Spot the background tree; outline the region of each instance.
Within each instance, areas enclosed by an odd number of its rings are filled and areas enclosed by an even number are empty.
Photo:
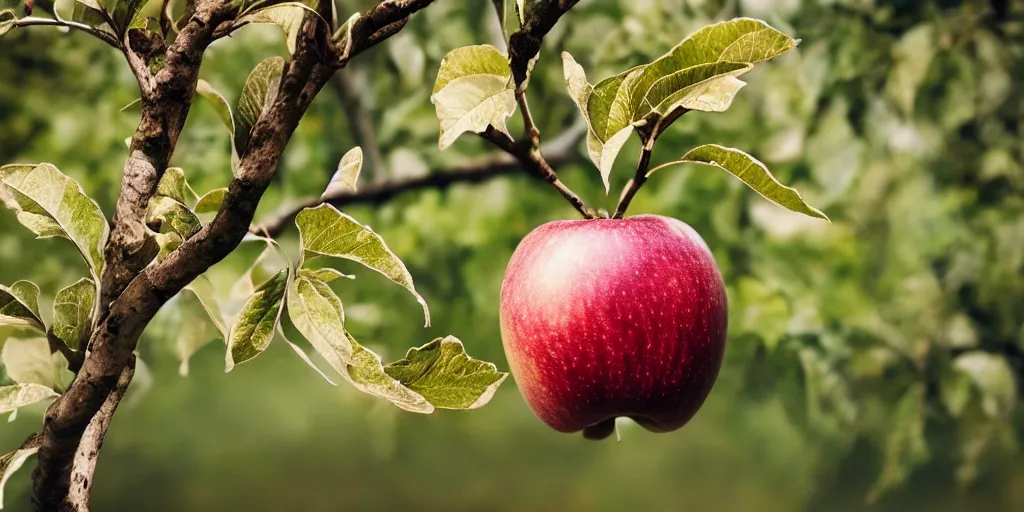
[[[426,420],[381,409],[364,418],[353,412],[355,396],[324,387],[273,345],[267,357],[219,379],[217,350],[199,351],[191,379],[177,380],[163,355],[188,352],[171,325],[204,325],[188,306],[163,309],[139,348],[159,385],[137,409],[123,410],[108,441],[97,487],[97,507],[221,508],[291,506],[300,495],[309,509],[333,509],[343,499],[356,506],[410,505],[420,498],[466,507],[493,506],[495,495],[509,509],[568,502],[579,509],[626,502],[656,508],[680,500],[725,509],[769,503],[781,509],[860,508],[868,496],[881,508],[903,506],[1012,508],[1021,505],[1012,484],[1023,469],[1008,447],[1018,429],[1022,298],[1021,164],[1020,9],[1014,2],[583,2],[547,35],[529,87],[532,112],[543,141],[571,141],[543,152],[566,184],[595,207],[611,208],[583,150],[570,140],[578,114],[565,91],[558,52],[569,50],[595,79],[653,59],[705,23],[738,15],[758,16],[805,40],[797,50],[752,73],[750,83],[727,114],[686,117],[662,138],[654,164],[674,159],[698,144],[714,142],[746,148],[834,220],[827,230],[797,221],[721,176],[695,169],[654,177],[634,201],[631,212],[658,212],[686,220],[705,236],[724,272],[732,305],[731,337],[722,379],[695,423],[669,438],[626,433],[626,444],[599,449],[546,434],[507,389],[483,412]],[[436,2],[393,39],[343,71],[305,116],[255,217],[262,223],[277,220],[304,196],[318,197],[344,152],[359,144],[368,164],[359,196],[337,199],[353,217],[376,228],[417,279],[417,290],[433,304],[434,330],[460,335],[481,358],[500,359],[495,308],[503,265],[521,236],[543,221],[578,215],[542,184],[523,178],[501,178],[482,185],[396,194],[522,171],[486,145],[461,140],[444,153],[437,152],[437,119],[428,98],[432,71],[453,48],[486,42],[503,47],[490,4]],[[6,33],[0,53],[3,161],[52,162],[84,184],[106,213],[115,211],[118,174],[138,110],[118,111],[137,97],[138,87],[110,49],[81,36],[20,29]],[[407,292],[362,274],[357,284],[338,288],[356,337],[387,341],[393,351],[423,342],[418,324],[394,318],[418,313]],[[88,271],[64,272],[76,256],[58,242],[34,242],[13,215],[3,212],[0,283],[31,277],[50,297]],[[173,157],[197,191],[229,185],[231,156],[215,109],[198,102]],[[234,101],[252,69],[265,56],[285,53],[278,31],[251,26],[209,49],[200,74]],[[237,254],[210,270],[209,279],[226,292],[264,248],[244,243]],[[12,448],[39,426],[24,413],[3,435]],[[616,189],[633,173],[622,158],[610,176]],[[56,82],[80,82],[67,97],[47,93]],[[298,247],[294,231],[283,226],[281,242],[288,252]],[[513,474],[531,491],[508,493]],[[25,487],[23,471],[7,487]],[[594,34],[611,34],[595,47]],[[377,484],[390,493],[366,493]],[[522,133],[514,117],[509,132]]]

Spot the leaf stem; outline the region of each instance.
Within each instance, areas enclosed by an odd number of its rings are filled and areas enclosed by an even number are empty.
[[[622,219],[630,203],[640,188],[646,181],[651,171],[649,170],[650,162],[656,140],[673,122],[689,110],[679,108],[658,119],[647,133],[641,130],[640,134],[643,146],[634,177],[627,183],[623,190],[612,218]]]

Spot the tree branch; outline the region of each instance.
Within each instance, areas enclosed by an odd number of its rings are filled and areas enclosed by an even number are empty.
[[[343,191],[325,198],[319,197],[310,198],[290,208],[285,212],[251,229],[251,233],[275,237],[285,230],[298,213],[307,208],[316,206],[325,202],[337,207],[359,204],[378,204],[404,193],[420,190],[445,188],[458,183],[479,183],[496,177],[521,172],[523,166],[516,157],[507,153],[499,153],[478,161],[456,167],[448,171],[431,173],[425,176],[406,179],[379,182],[363,187],[357,192]],[[586,130],[586,125],[581,123],[568,129],[547,146],[549,163],[561,163],[571,160],[575,146]]]
[[[106,32],[101,31],[89,25],[71,21],[28,16],[14,20],[13,27],[46,26],[60,27],[78,30],[86,33],[102,41],[108,45],[116,49],[120,49],[119,43],[113,36]]]
[[[149,201],[155,192],[158,183],[166,169],[189,111],[194,94],[203,53],[212,41],[214,28],[231,14],[231,7],[216,0],[198,3],[193,15],[167,50],[165,65],[154,77],[138,75],[142,93],[140,122],[132,138],[130,155],[125,164],[111,231],[105,250],[106,265],[101,280],[101,293],[96,321],[102,321],[109,304],[118,297],[128,284],[155,256],[158,248],[144,224]],[[148,74],[148,69],[139,70],[133,65],[134,72]]]
[[[38,510],[88,511],[87,497],[100,445],[123,389],[131,380],[135,349],[140,335],[162,305],[195,278],[234,249],[246,233],[259,200],[275,174],[284,148],[314,97],[327,82],[334,70],[360,51],[392,34],[386,26],[369,34],[373,41],[352,40],[344,60],[329,54],[327,27],[312,15],[306,17],[293,59],[287,63],[275,98],[267,105],[253,128],[248,145],[241,156],[239,174],[232,180],[217,217],[158,264],[150,265],[155,244],[145,231],[145,211],[173,150],[193,96],[202,55],[220,21],[233,12],[227,3],[200,1],[168,51],[164,68],[156,76],[152,94],[143,94],[143,113],[125,169],[112,232],[105,251],[107,264],[102,279],[101,306],[104,314],[99,315],[88,346],[90,351],[71,386],[46,410],[37,467],[33,474],[33,502]],[[379,10],[404,21],[408,14],[429,4],[430,0],[383,3],[366,15],[371,20]],[[407,6],[407,11],[396,10],[396,5]]]

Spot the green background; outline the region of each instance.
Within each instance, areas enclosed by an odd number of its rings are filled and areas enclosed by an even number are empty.
[[[139,348],[146,365],[113,423],[96,474],[94,510],[863,510],[1024,510],[1024,462],[1016,448],[1024,423],[1018,401],[1024,369],[1024,8],[1017,1],[787,0],[584,0],[547,36],[528,94],[545,141],[580,119],[563,86],[559,51],[570,51],[593,81],[657,57],[691,32],[712,21],[742,15],[758,17],[803,40],[798,50],[756,68],[728,113],[686,115],[659,141],[653,163],[671,161],[698,144],[715,143],[746,149],[833,219],[830,225],[775,207],[726,174],[703,167],[674,167],[653,177],[633,202],[631,212],[673,216],[692,224],[710,245],[726,280],[730,301],[730,338],[722,374],[704,408],[685,429],[659,436],[625,424],[619,441],[592,442],[551,431],[530,413],[510,379],[481,410],[417,416],[343,386],[331,388],[278,340],[259,359],[223,374],[223,343],[213,342],[193,356],[189,377],[181,377],[174,343],[181,324],[196,321],[171,303],[148,329]],[[498,295],[505,264],[520,239],[541,223],[577,215],[552,189],[525,175],[406,194],[384,204],[344,209],[379,232],[407,265],[432,311],[433,326],[423,330],[418,304],[382,277],[345,264],[359,278],[334,285],[344,301],[352,333],[391,359],[440,335],[462,338],[470,354],[506,366],[497,325]],[[120,109],[137,97],[135,81],[116,53],[96,40],[39,27],[11,32],[0,43],[0,163],[49,161],[79,181],[109,216],[138,111]],[[438,124],[428,97],[440,59],[453,47],[502,41],[489,1],[438,0],[396,37],[360,57],[346,71],[374,128],[384,166],[364,168],[363,183],[440,172],[493,151],[467,135],[443,153],[437,150]],[[357,143],[336,90],[330,85],[318,98],[288,147],[277,181],[263,198],[258,219],[321,190],[341,155]],[[46,311],[55,291],[87,274],[72,247],[64,240],[34,240],[7,210],[0,212],[0,284],[30,278],[42,287]],[[197,101],[173,159],[200,193],[231,179],[228,135],[208,104]],[[234,102],[248,71],[263,57],[287,53],[275,27],[249,27],[209,49],[200,74]],[[559,175],[594,206],[612,208],[581,145]],[[39,425],[42,406],[34,406],[0,428],[1,445],[11,450]],[[255,258],[258,247],[245,246],[211,271],[226,290]],[[28,471],[22,469],[6,486],[7,509],[27,510]],[[623,149],[612,176],[613,199],[630,174],[639,148],[634,140]],[[956,362],[968,353],[990,364],[972,374]],[[373,2],[339,2],[342,17]],[[298,240],[291,229],[281,241],[294,256]]]

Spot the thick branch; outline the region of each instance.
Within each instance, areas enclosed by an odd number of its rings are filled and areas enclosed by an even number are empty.
[[[306,208],[314,207],[325,202],[339,207],[357,204],[378,204],[404,193],[427,189],[441,189],[457,183],[479,183],[496,177],[521,172],[522,165],[517,158],[507,153],[500,153],[479,161],[459,166],[448,171],[438,172],[419,177],[379,182],[363,187],[357,192],[344,191],[325,198],[320,197],[310,198],[291,208],[284,213],[271,219],[251,229],[252,233],[276,237],[284,230],[300,211]],[[571,128],[547,145],[549,164],[557,164],[571,160],[576,143],[585,132],[586,126],[581,124]]]
[[[102,320],[109,304],[119,296],[128,284],[154,257],[158,248],[146,229],[144,221],[149,201],[155,192],[158,183],[166,169],[187,116],[194,94],[203,53],[212,40],[213,28],[230,13],[228,8],[216,2],[199,3],[195,13],[168,49],[164,68],[155,76],[140,75],[138,79],[142,90],[142,110],[140,122],[132,139],[130,155],[125,164],[110,236],[105,249],[106,266],[101,279],[101,294],[97,320]],[[146,69],[136,69],[136,73],[149,73]]]
[[[127,162],[110,241],[106,249],[107,268],[103,276],[103,309],[89,342],[90,351],[70,388],[47,409],[37,467],[33,475],[33,501],[39,510],[88,510],[79,495],[88,491],[100,443],[119,398],[121,386],[130,382],[133,353],[142,332],[162,305],[196,277],[233,250],[246,233],[259,200],[275,174],[284,148],[311,101],[332,75],[337,57],[325,55],[326,27],[312,16],[306,16],[294,58],[287,64],[277,95],[256,122],[236,176],[215,219],[160,263],[149,267],[151,238],[146,235],[144,223],[146,207],[169,160],[194,93],[202,53],[220,20],[221,4],[200,3],[167,52],[166,66],[156,75],[152,94],[143,93],[143,118],[133,140],[131,156]],[[367,48],[373,44],[353,40],[353,47]]]

